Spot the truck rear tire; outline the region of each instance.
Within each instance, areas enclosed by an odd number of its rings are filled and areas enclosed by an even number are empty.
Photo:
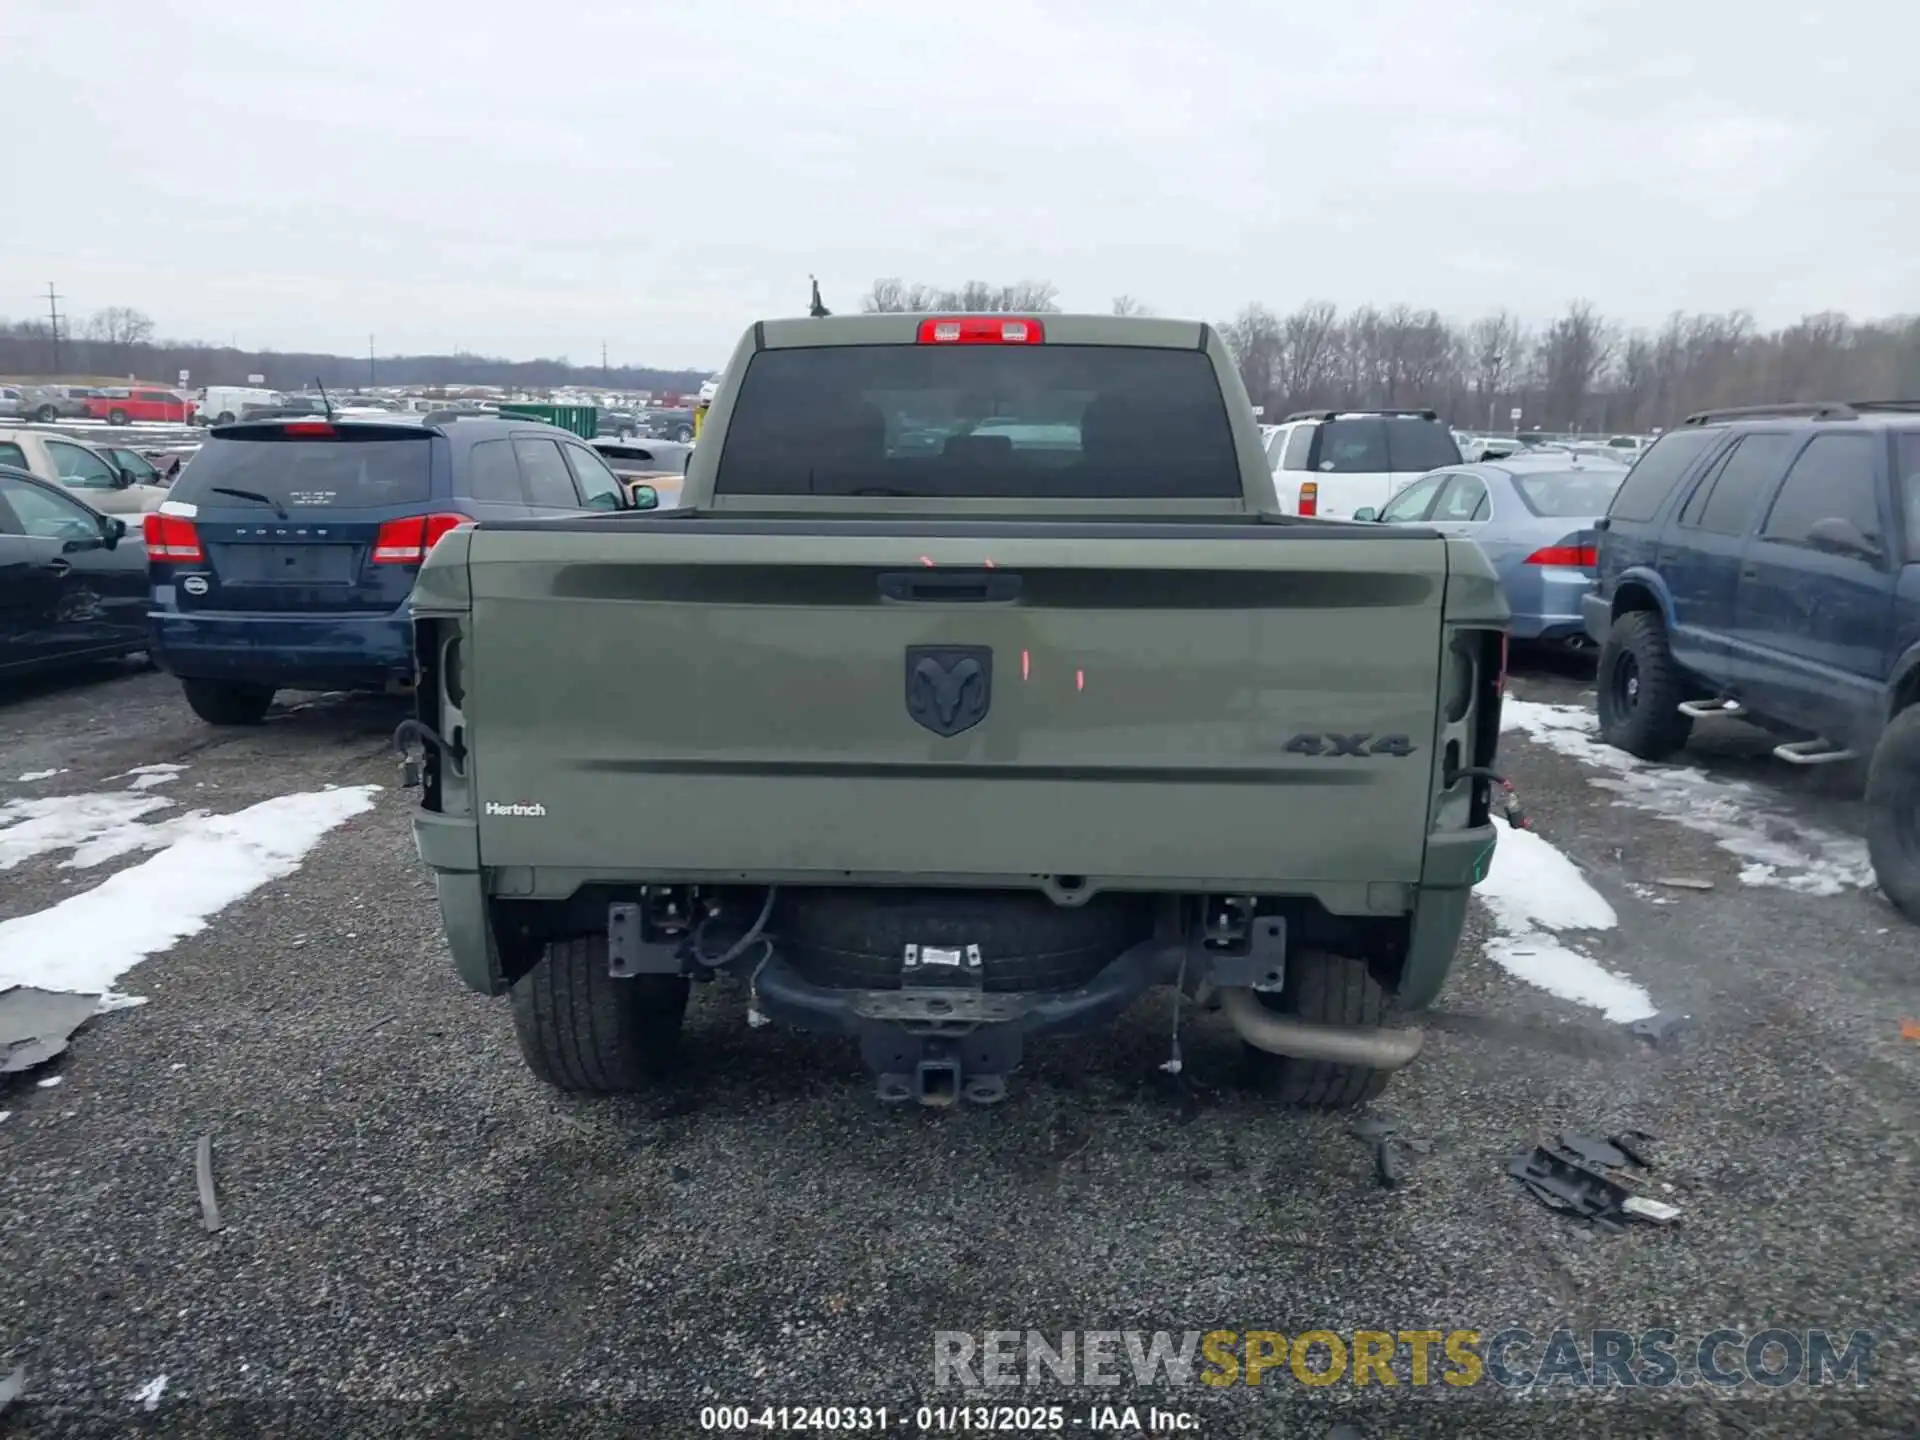
[[[1386,995],[1364,960],[1325,951],[1301,949],[1289,958],[1284,988],[1278,997],[1259,995],[1263,1006],[1302,1020],[1349,1027],[1378,1027],[1384,1022]],[[1383,1093],[1394,1072],[1275,1055],[1246,1044],[1245,1051],[1257,1084],[1284,1104],[1323,1109],[1347,1109],[1363,1104]]]
[[[1692,720],[1678,711],[1678,705],[1689,698],[1686,675],[1673,658],[1661,616],[1651,611],[1631,611],[1616,618],[1601,649],[1596,671],[1596,707],[1600,740],[1611,746],[1648,761],[1663,761],[1684,748],[1691,734]]]
[[[245,683],[183,678],[182,685],[186,701],[197,716],[208,723],[221,726],[247,726],[261,724],[276,694],[272,687]]]
[[[1914,704],[1897,714],[1885,729],[1870,760],[1865,796],[1868,809],[1866,827],[1869,852],[1879,886],[1898,910],[1911,920],[1920,921],[1920,704]]]
[[[595,935],[548,943],[535,967],[515,984],[510,996],[516,1036],[525,1062],[538,1079],[563,1091],[618,1094],[641,1089],[666,1072],[675,1057],[690,986],[684,977],[659,975],[616,978],[609,975],[606,937]]]

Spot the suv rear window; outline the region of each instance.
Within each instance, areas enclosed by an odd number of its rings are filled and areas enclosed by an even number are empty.
[[[1700,454],[1722,437],[1723,432],[1716,429],[1688,429],[1667,433],[1642,453],[1621,484],[1608,515],[1613,519],[1634,522],[1651,521],[1658,512],[1677,482]]]
[[[755,355],[741,378],[715,477],[715,493],[1144,499],[1236,497],[1242,493],[1238,459],[1220,385],[1207,355],[1197,350],[1047,344],[1027,346],[851,346],[765,351]]]
[[[1334,419],[1317,427],[1317,455],[1307,467],[1325,474],[1399,473],[1423,473],[1462,463],[1463,458],[1449,428],[1437,422],[1414,417]]]
[[[341,425],[332,436],[286,436],[279,438],[230,438],[216,434],[204,443],[173,486],[169,499],[211,506],[246,505],[244,498],[214,492],[214,487],[251,491],[285,507],[376,508],[425,502],[430,498],[431,432],[423,431],[396,435],[393,429],[370,430]]]

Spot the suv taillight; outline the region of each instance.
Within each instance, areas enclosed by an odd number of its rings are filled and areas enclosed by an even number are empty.
[[[204,564],[205,556],[194,522],[178,516],[149,512],[143,518],[144,538],[149,559],[173,563]]]
[[[1299,486],[1297,513],[1301,516],[1317,516],[1317,482],[1309,481],[1303,483]]]
[[[471,522],[471,517],[458,513],[444,512],[389,521],[382,525],[376,536],[371,559],[376,564],[420,564],[438,540],[457,526]]]

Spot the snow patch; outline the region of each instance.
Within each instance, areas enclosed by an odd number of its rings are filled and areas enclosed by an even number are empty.
[[[0,872],[43,854],[77,850],[94,839],[132,827],[140,817],[173,804],[164,797],[123,793],[87,793],[8,802],[0,807]]]
[[[30,783],[52,778],[66,771],[61,768],[56,768],[23,773],[17,778],[19,783]]]
[[[1585,707],[1524,701],[1508,697],[1502,706],[1502,730],[1519,730],[1531,740],[1605,774],[1587,782],[1618,797],[1615,801],[1711,838],[1718,847],[1746,862],[1738,877],[1744,885],[1777,887],[1822,897],[1876,885],[1865,841],[1805,823],[1781,811],[1768,793],[1752,783],[1715,778],[1699,768],[1653,765],[1597,741],[1597,717]]]
[[[182,764],[163,763],[136,767],[124,774],[132,778],[132,782],[127,788],[135,790],[149,789],[175,780],[188,767]]]
[[[1496,816],[1499,834],[1489,872],[1475,889],[1501,934],[1484,945],[1486,955],[1512,976],[1560,998],[1597,1009],[1609,1020],[1627,1024],[1657,1013],[1646,989],[1558,938],[1563,930],[1604,931],[1617,927],[1617,914],[1567,857],[1533,831],[1514,829]]]
[[[168,1384],[169,1376],[163,1373],[143,1386],[130,1398],[134,1401],[141,1403],[146,1411],[151,1412],[157,1408]]]
[[[56,1087],[62,1083],[64,1077],[59,1075],[49,1077],[40,1080],[36,1083],[38,1088],[51,1088]]]
[[[167,845],[161,852],[48,909],[0,923],[0,990],[16,985],[106,996],[109,1005],[126,1001],[112,992],[115,982],[136,964],[205,929],[212,916],[265,884],[293,873],[323,836],[348,819],[372,809],[377,784],[279,796],[230,814],[184,816],[169,823]],[[136,800],[140,797],[91,797]]]

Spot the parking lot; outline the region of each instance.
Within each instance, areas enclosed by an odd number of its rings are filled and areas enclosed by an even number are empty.
[[[1846,777],[1785,771],[1732,722],[1705,723],[1684,768],[1630,764],[1591,741],[1579,664],[1532,662],[1514,681],[1501,760],[1540,839],[1508,839],[1421,1058],[1371,1109],[1404,1140],[1391,1186],[1352,1116],[1283,1112],[1240,1084],[1237,1043],[1219,1016],[1188,1017],[1180,1078],[1168,1076],[1168,997],[1143,1001],[1112,1031],[1039,1049],[996,1110],[881,1111],[853,1050],[744,1023],[744,996],[721,984],[695,995],[684,1072],[657,1096],[592,1102],[556,1097],[523,1070],[505,1007],[458,986],[389,748],[394,702],[286,694],[264,729],[217,733],[193,719],[172,679],[129,663],[0,695],[0,974],[13,946],[69,947],[81,969],[153,950],[114,983],[145,1002],[95,1017],[56,1062],[0,1084],[0,1374],[23,1369],[22,1433],[55,1433],[93,1417],[202,1433],[351,1433],[507,1425],[503,1433],[689,1433],[716,1403],[888,1406],[894,1434],[932,1401],[938,1330],[1620,1330],[1872,1332],[1871,1370],[1858,1387],[1675,1386],[1656,1395],[1279,1385],[1140,1394],[1214,1434],[1677,1434],[1910,1434],[1920,1276],[1915,1115],[1920,936],[1874,890]],[[1605,1233],[1548,1210],[1506,1176],[1509,1159],[1556,1130],[1601,1136],[1643,1130],[1679,1224]],[[221,1230],[204,1228],[194,1160],[209,1135]],[[326,795],[224,825],[212,821],[282,797]]]

